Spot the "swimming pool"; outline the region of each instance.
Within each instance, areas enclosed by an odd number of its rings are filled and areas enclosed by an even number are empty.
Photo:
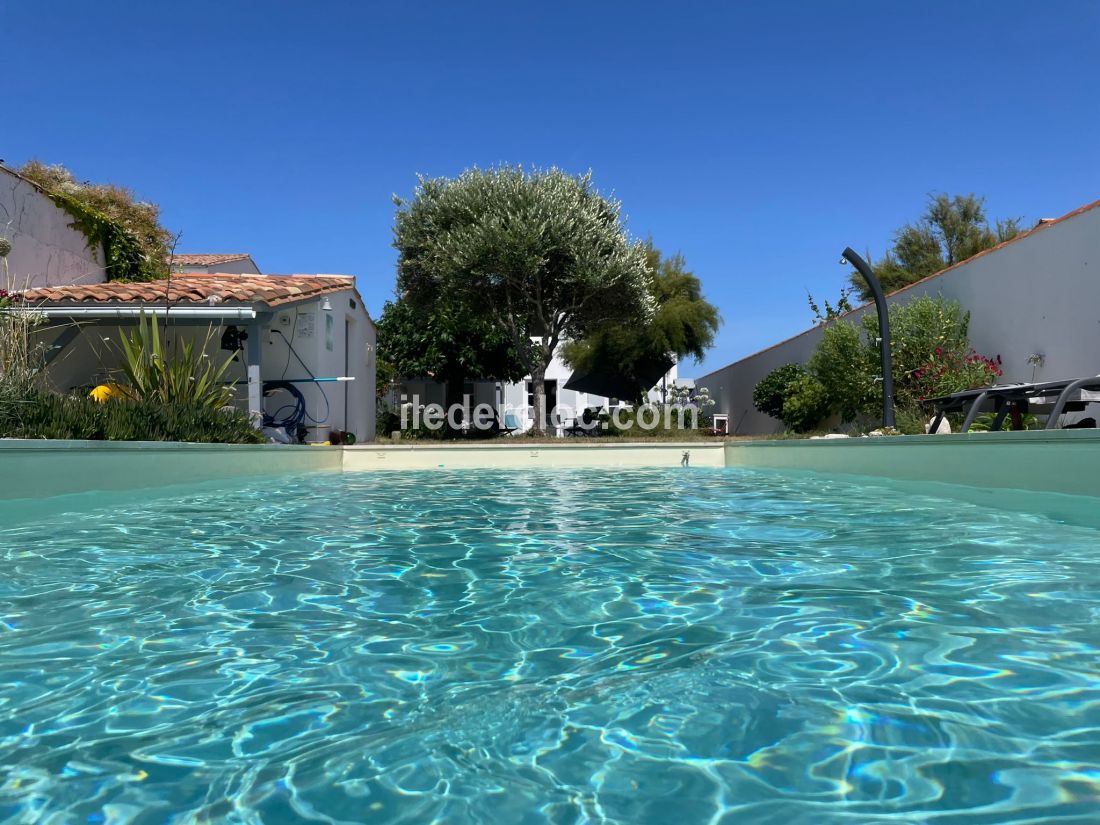
[[[0,819],[30,822],[326,822],[569,823],[1089,822],[1100,814],[1100,531],[1023,513],[981,507],[822,476],[695,468],[688,470],[334,473],[243,482],[0,529]]]

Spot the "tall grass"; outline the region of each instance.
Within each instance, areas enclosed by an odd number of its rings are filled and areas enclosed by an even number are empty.
[[[28,311],[21,292],[10,291],[11,285],[5,276],[4,287],[0,289],[0,405],[8,405],[26,397],[35,385],[42,360],[42,347],[35,340],[33,332],[42,323],[42,317]],[[6,274],[6,259],[3,267]]]

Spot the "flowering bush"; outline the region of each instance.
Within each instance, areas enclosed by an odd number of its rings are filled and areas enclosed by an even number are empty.
[[[936,346],[933,358],[913,372],[911,380],[907,388],[917,402],[965,390],[993,385],[1003,374],[1000,355],[993,359],[980,355],[972,349],[966,352],[946,350]]]
[[[992,384],[1002,375],[999,357],[992,360],[973,351],[968,342],[969,315],[958,302],[939,297],[923,296],[889,308],[893,380],[897,407],[916,423],[926,418],[919,403],[929,398]],[[828,321],[817,349],[808,362],[808,373],[823,386],[828,400],[822,419],[830,412],[839,413],[843,421],[877,417],[881,408],[882,388],[877,316],[868,312],[857,326],[843,319]],[[811,413],[821,410],[816,388],[803,386],[804,403],[795,405],[802,427]]]
[[[685,385],[679,385],[673,384],[669,389],[669,404],[686,407],[694,407],[704,412],[708,407],[714,406],[716,402],[710,398],[709,391],[706,387],[693,388]]]

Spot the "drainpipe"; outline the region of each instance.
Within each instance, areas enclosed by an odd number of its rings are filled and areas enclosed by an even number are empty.
[[[841,256],[854,266],[868,284],[874,297],[879,323],[879,345],[881,362],[883,389],[883,428],[895,429],[894,391],[892,373],[892,365],[888,308],[880,282],[868,264],[850,248],[845,248]]]

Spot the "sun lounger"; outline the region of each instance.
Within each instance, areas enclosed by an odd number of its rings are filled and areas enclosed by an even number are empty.
[[[929,427],[929,432],[936,432],[945,414],[966,412],[960,432],[967,432],[979,414],[992,411],[995,415],[989,430],[1000,430],[1005,420],[1010,414],[1015,417],[1028,413],[1049,413],[1045,429],[1056,429],[1062,412],[1079,411],[1094,400],[1100,400],[1100,395],[1088,390],[1100,390],[1100,376],[1036,383],[1016,383],[969,390],[929,400],[923,402],[935,410],[935,416]]]

